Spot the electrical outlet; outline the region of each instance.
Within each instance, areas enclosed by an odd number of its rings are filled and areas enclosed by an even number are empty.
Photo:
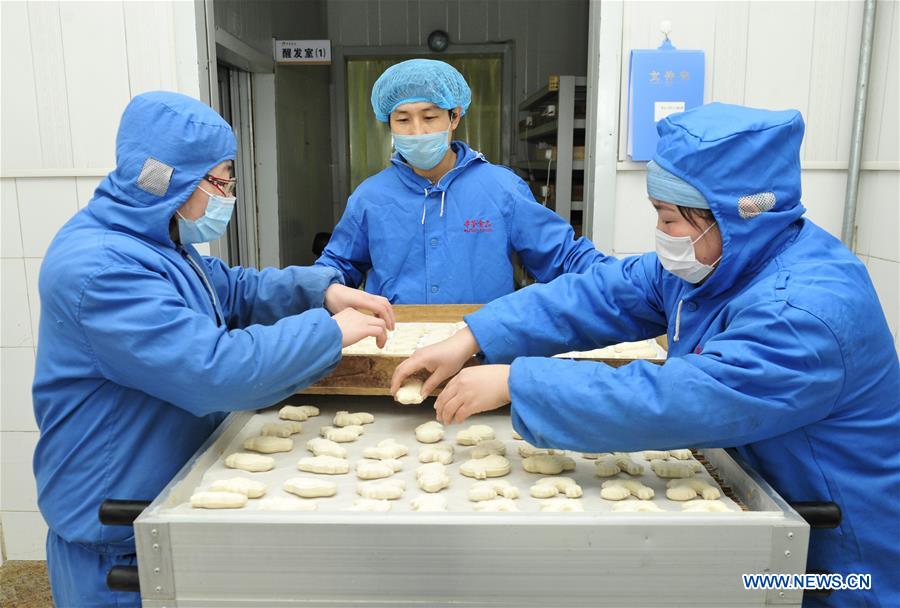
[[[553,149],[548,147],[545,151],[545,159],[550,161],[553,157]]]

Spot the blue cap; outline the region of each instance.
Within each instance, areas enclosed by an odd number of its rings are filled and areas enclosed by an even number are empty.
[[[430,102],[443,109],[451,110],[461,106],[461,116],[465,113],[471,103],[471,91],[463,76],[452,66],[442,61],[426,59],[411,59],[391,66],[379,77],[373,86],[371,97],[371,103],[377,119],[382,122],[388,122],[390,114],[402,104],[417,102]]]
[[[649,196],[660,201],[669,203],[684,207],[703,209],[710,209],[709,204],[700,192],[688,183],[660,166],[654,161],[650,161],[647,166],[647,191]]]

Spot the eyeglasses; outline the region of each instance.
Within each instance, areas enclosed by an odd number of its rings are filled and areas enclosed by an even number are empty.
[[[232,196],[236,188],[236,178],[229,179],[216,177],[208,174],[203,178],[210,183],[220,191],[225,196]]]

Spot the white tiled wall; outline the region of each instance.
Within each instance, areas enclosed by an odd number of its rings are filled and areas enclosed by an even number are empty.
[[[193,2],[63,2],[0,2],[2,33],[0,105],[3,132],[0,171],[0,279],[2,286],[2,327],[0,338],[0,533],[3,559],[44,559],[46,526],[37,509],[32,459],[38,436],[31,400],[40,309],[38,283],[40,265],[50,242],[61,226],[89,201],[103,174],[114,165],[115,137],[119,117],[130,97],[144,91],[158,89],[176,90],[197,97],[200,90]],[[65,61],[45,49],[65,51]]]

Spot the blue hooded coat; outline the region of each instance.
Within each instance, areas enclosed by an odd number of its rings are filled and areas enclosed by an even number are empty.
[[[665,271],[654,252],[592,267],[591,273],[564,276],[547,285],[535,285],[492,303],[465,318],[489,363],[512,362],[509,379],[513,426],[526,440],[538,446],[592,452],[693,447],[733,447],[789,501],[835,501],[844,512],[839,529],[812,529],[807,570],[872,574],[872,591],[836,591],[827,601],[809,597],[804,605],[863,606],[899,606],[900,598],[900,367],[890,331],[866,269],[841,243],[807,219],[800,198],[800,147],[804,124],[798,111],[774,112],[713,103],[660,121],[656,163],[701,191],[716,219],[724,242],[721,262],[704,283],[690,284]],[[551,354],[655,337],[666,333],[670,356],[663,366],[638,361],[617,369],[600,363],[541,358]]]
[[[39,507],[50,528],[48,550],[53,586],[59,605],[90,605],[92,588],[100,591],[100,604],[112,604],[114,595],[102,596],[104,573],[63,552],[67,544],[81,553],[115,555],[134,553],[133,533],[130,527],[101,526],[96,515],[104,498],[152,500],[224,418],[223,412],[269,406],[330,372],[340,359],[342,337],[338,326],[322,306],[326,287],[340,280],[338,271],[326,268],[232,269],[216,258],[200,256],[192,246],[175,244],[169,234],[170,220],[212,167],[235,157],[235,138],[230,127],[217,113],[197,100],[173,93],[157,92],[135,96],[123,114],[116,142],[116,169],[103,180],[90,203],[61,229],[49,247],[40,272],[41,315],[32,403],[41,433],[34,457]],[[66,596],[67,588],[81,597]]]
[[[338,268],[347,285],[359,286],[365,280],[365,291],[384,296],[396,304],[437,304],[484,303],[514,291],[512,256],[517,252],[525,268],[538,282],[548,282],[566,272],[583,272],[605,258],[587,238],[574,239],[573,228],[552,211],[536,202],[526,184],[508,168],[489,163],[483,155],[457,140],[451,144],[457,155],[456,165],[435,184],[415,173],[400,155],[395,153],[388,168],[365,180],[350,196],[347,207],[317,265]]]

